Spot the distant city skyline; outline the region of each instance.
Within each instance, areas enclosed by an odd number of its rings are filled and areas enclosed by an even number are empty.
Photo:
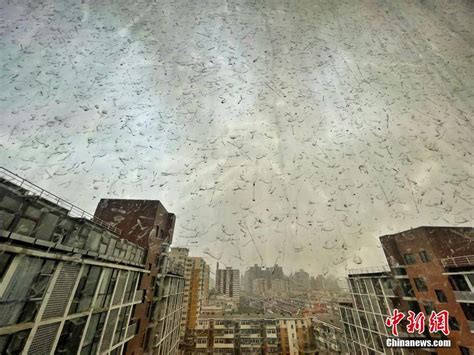
[[[176,215],[175,246],[188,246],[215,262],[242,269],[254,263],[284,265],[287,270],[301,268],[343,276],[348,268],[379,265],[385,260],[377,237],[424,225],[470,226],[474,220],[472,172],[472,81],[472,12],[466,2],[454,2],[438,6],[409,1],[388,2],[374,6],[372,2],[258,1],[228,7],[225,2],[130,2],[122,0],[108,3],[64,0],[33,7],[28,3],[3,2],[5,21],[2,54],[0,143],[2,150],[0,164],[92,213],[100,198],[160,199]],[[406,23],[416,23],[427,32],[415,32],[407,45],[406,34],[389,26],[406,27]],[[155,22],[165,12],[167,21]],[[446,20],[447,14],[456,14],[455,20]]]

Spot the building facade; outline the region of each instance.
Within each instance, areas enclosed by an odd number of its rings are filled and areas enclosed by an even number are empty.
[[[154,309],[154,313],[150,318],[157,321],[156,331],[151,339],[148,353],[156,355],[177,354],[179,350],[180,336],[182,324],[182,314],[186,312],[184,305],[185,285],[184,269],[181,264],[175,264],[168,256],[168,251],[166,247],[160,255],[160,263],[157,278],[157,286],[154,290],[154,300],[158,306]]]
[[[310,320],[306,318],[286,318],[266,316],[249,316],[235,315],[237,316],[213,317],[199,317],[195,334],[196,339],[195,344],[194,354],[253,354],[280,354],[284,355],[315,354],[316,350],[312,325]]]
[[[137,336],[127,344],[126,354],[152,354],[157,345],[164,340],[158,338],[160,323],[158,318],[160,305],[160,291],[165,280],[160,270],[162,254],[168,248],[172,241],[175,221],[175,215],[167,211],[160,201],[156,200],[106,199],[101,199],[95,212],[95,216],[124,231],[122,237],[141,246],[147,250],[145,269],[149,272],[141,278],[139,288],[145,292],[144,301],[135,307],[132,318],[138,322]],[[172,336],[168,332],[166,336]],[[176,306],[180,308],[181,304]]]
[[[197,323],[197,319],[203,308],[208,303],[209,293],[210,267],[206,263],[203,258],[197,257],[190,257],[188,248],[171,248],[170,257],[173,262],[180,265],[184,268],[184,278],[185,282],[183,304],[184,302],[184,309],[181,320],[181,329],[179,337],[181,344],[181,349],[185,352],[189,352],[194,345],[193,334]]]
[[[345,336],[349,353],[354,354],[364,353],[387,354],[401,354],[400,349],[385,349],[385,339],[391,334],[389,329],[385,325],[385,320],[391,313],[394,308],[400,309],[401,305],[395,290],[396,285],[389,268],[385,266],[379,267],[350,270],[348,278],[349,291],[351,298],[351,302],[347,303],[340,303],[339,306]],[[398,330],[402,334],[401,329]]]
[[[140,287],[140,282],[149,272],[145,267],[146,249],[140,245],[123,239],[123,231],[83,211],[69,203],[10,172],[2,169],[0,173],[0,353],[13,354],[21,353],[30,354],[68,353],[94,354],[99,352],[106,354],[120,354],[135,337],[140,322],[132,317],[133,309],[143,302],[144,292]]]
[[[319,353],[347,354],[346,344],[344,334],[344,330],[337,324],[333,324],[332,322],[313,317],[312,321],[314,332],[316,348]]]
[[[444,310],[449,311],[449,318],[450,334],[445,337],[450,340],[454,348],[438,349],[438,354],[451,354],[455,353],[464,354],[474,353],[474,287],[474,228],[438,227],[420,227],[415,229],[381,237],[382,246],[393,275],[399,287],[402,309],[406,313],[409,309],[416,313],[422,312],[426,315],[426,324],[432,311],[438,312]],[[428,334],[434,338],[444,338],[444,335]]]
[[[238,304],[240,297],[240,273],[238,269],[232,269],[231,267],[227,267],[224,269],[219,269],[219,263],[217,263],[216,274],[216,292],[221,295],[225,295],[231,298]]]
[[[309,274],[305,271],[301,269],[300,270],[290,275],[290,281],[291,289],[292,291],[297,293],[309,291],[311,287]]]

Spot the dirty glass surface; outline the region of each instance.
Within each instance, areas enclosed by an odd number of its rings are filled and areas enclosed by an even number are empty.
[[[388,299],[395,291],[409,298],[419,298],[421,292],[432,292],[431,300],[410,300],[412,308],[429,313],[431,301],[452,302],[444,287],[451,285],[455,292],[474,292],[473,274],[455,276],[433,285],[422,276],[407,276],[407,267],[440,262],[445,258],[473,255],[474,182],[473,175],[474,127],[474,6],[470,1],[348,1],[272,0],[75,1],[0,1],[0,165],[93,214],[100,198],[159,200],[176,218],[171,247],[186,247],[192,256],[202,257],[210,267],[211,289],[217,276],[216,266],[238,268],[242,299],[238,310],[259,313],[284,309],[327,309],[325,298],[350,300],[365,313],[344,324],[348,333],[366,339],[370,348],[381,350],[381,337],[375,335],[380,318],[393,308]],[[96,309],[119,302],[122,294],[112,294],[117,283],[126,300],[132,300],[134,290],[123,272],[106,268],[100,278],[91,268],[76,294],[75,307],[93,305]],[[13,233],[56,242],[61,232],[53,226],[62,217],[31,206],[11,229]],[[108,234],[87,225],[68,234],[64,245],[100,254],[108,246]],[[388,241],[382,248],[381,237],[424,227],[452,227],[453,242],[431,230],[399,235],[408,244],[427,237],[425,245],[404,249]],[[2,299],[24,292],[43,264],[33,258],[26,258],[16,272],[26,279],[22,284],[12,284]],[[0,195],[0,224],[10,226],[21,207],[21,201]],[[391,272],[394,278],[353,278],[362,267],[367,272]],[[124,322],[125,310],[114,311],[112,319],[94,318],[94,328],[114,321]],[[2,313],[1,320],[6,325],[21,317],[18,299],[8,316]],[[471,303],[465,303],[463,325],[474,327]],[[12,256],[5,254],[0,257],[0,279],[8,270]],[[73,345],[88,352],[95,334],[88,330],[86,343]],[[135,251],[118,245],[111,254],[116,258]],[[453,254],[437,254],[436,248],[446,242]],[[113,330],[108,329],[104,347],[112,342]],[[95,297],[90,286],[99,285]],[[72,333],[77,324],[67,323]],[[142,219],[132,228],[142,228]],[[473,258],[466,267],[472,271]],[[140,277],[133,272],[133,283]]]

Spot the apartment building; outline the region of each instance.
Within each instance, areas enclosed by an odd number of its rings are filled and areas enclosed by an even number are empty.
[[[216,290],[217,294],[225,295],[233,299],[233,301],[238,305],[240,298],[240,271],[237,269],[232,269],[231,267],[227,267],[224,269],[219,269],[219,263],[217,263],[216,274]]]
[[[209,317],[200,316],[196,327],[195,338],[195,348],[193,353],[198,354],[279,354],[285,355],[308,354],[315,354],[316,350],[312,328],[311,320],[304,318],[282,318],[269,316],[249,316],[235,315],[237,316]]]
[[[95,212],[95,216],[124,231],[122,237],[147,249],[145,268],[149,272],[141,278],[139,288],[145,290],[144,302],[135,307],[132,318],[138,322],[137,336],[127,344],[126,354],[151,354],[162,340],[158,338],[160,322],[158,318],[160,305],[159,291],[163,286],[165,278],[160,276],[160,266],[162,255],[172,242],[175,220],[175,215],[167,211],[159,200],[107,199],[101,199]],[[182,306],[177,304],[178,308]]]
[[[208,303],[209,293],[210,268],[205,262],[203,258],[197,257],[190,257],[188,248],[171,248],[170,257],[173,262],[181,265],[184,269],[184,276],[185,282],[183,303],[184,301],[184,312],[182,313],[180,337],[182,351],[189,352],[193,345],[193,333],[197,323],[197,319],[203,308]]]
[[[362,353],[385,354],[401,354],[400,349],[385,349],[385,339],[390,335],[389,330],[385,325],[385,319],[391,313],[394,308],[400,309],[401,303],[395,291],[396,285],[389,268],[385,266],[380,267],[364,268],[349,270],[348,281],[351,302],[342,302],[339,305],[343,327],[349,353],[357,354]],[[398,331],[402,334],[401,329]]]
[[[189,248],[172,247],[170,253],[170,259],[174,264],[181,265],[184,271],[184,280],[185,278],[184,290],[183,305],[184,309],[182,313],[181,319],[180,336],[181,341],[184,341],[188,311],[189,297],[190,284],[192,268],[193,263],[189,258]]]
[[[230,313],[236,310],[238,306],[239,305],[235,303],[233,299],[225,295],[218,295],[214,294],[208,298],[208,305],[218,307],[223,309],[224,313]]]
[[[450,334],[445,337],[452,340],[453,348],[443,349],[438,349],[438,354],[467,354],[474,353],[474,287],[474,228],[438,227],[421,227],[391,235],[382,236],[380,240],[393,275],[400,288],[401,303],[405,312],[409,310],[425,313],[427,322],[432,311],[438,312],[445,309],[449,312],[449,318]],[[446,336],[431,334],[432,338],[441,338]]]
[[[319,318],[313,317],[312,321],[314,332],[316,347],[319,353],[347,354],[346,344],[344,340],[344,331],[342,327],[338,322],[334,322],[328,319],[323,320]]]
[[[154,338],[151,344],[149,353],[154,355],[177,354],[179,350],[180,334],[182,324],[181,320],[182,314],[187,311],[184,307],[185,283],[184,270],[181,264],[175,264],[168,256],[168,248],[162,252],[160,259],[160,265],[157,277],[157,286],[154,290],[154,299],[158,305],[150,318],[157,321],[156,333],[153,334]]]
[[[144,292],[139,283],[149,272],[145,267],[146,250],[142,245],[123,239],[124,231],[86,212],[5,169],[0,169],[0,353],[11,354],[68,354],[72,353],[91,354],[121,354],[131,341],[135,339],[139,320],[132,317],[135,308],[143,302]]]

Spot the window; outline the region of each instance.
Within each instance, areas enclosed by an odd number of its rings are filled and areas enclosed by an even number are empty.
[[[460,329],[459,324],[457,320],[454,316],[450,316],[449,319],[449,326],[450,330],[455,331],[459,331]]]
[[[29,334],[30,329],[18,332],[11,334],[0,336],[0,354],[20,354],[22,351]]]
[[[432,302],[427,302],[425,303],[424,304],[425,312],[427,316],[430,316],[433,311],[435,311],[434,306]]]
[[[383,295],[382,289],[378,279],[372,279],[373,287],[374,285],[375,293],[378,295]]]
[[[464,346],[459,346],[459,348],[461,355],[470,355],[471,353],[469,349],[470,348],[462,347]]]
[[[474,304],[470,303],[460,303],[462,309],[466,317],[469,321],[474,321]]]
[[[403,276],[407,275],[406,269],[403,267],[404,268],[398,267],[394,268],[392,270],[394,274],[394,275],[399,276]]]
[[[473,286],[474,288],[474,274],[468,274],[466,275],[472,287]]]
[[[124,340],[127,323],[131,308],[131,306],[127,307],[123,307],[121,308],[119,313],[118,320],[115,332],[114,340],[113,341],[113,345],[115,345]]]
[[[424,279],[420,278],[414,278],[414,280],[417,290],[421,292],[425,292],[427,291],[427,287],[425,282]]]
[[[21,260],[16,268],[14,273],[2,296],[0,298],[0,326],[13,325],[11,324],[33,321],[41,303],[44,294],[46,290],[55,267],[55,261],[23,256],[18,256]]]
[[[86,323],[87,317],[82,317],[66,321],[62,330],[55,353],[62,354],[76,354],[79,347],[82,336],[83,331]]]
[[[451,285],[454,290],[457,291],[470,291],[470,288],[466,280],[463,275],[449,275],[448,277]]]
[[[415,254],[406,254],[402,257],[404,257],[405,263],[409,265],[411,264],[415,264],[416,262],[416,258]]]
[[[447,298],[445,294],[442,290],[435,290],[435,292],[439,301],[439,302],[444,303],[448,302],[447,301]]]
[[[83,346],[81,351],[81,355],[97,354],[97,347],[103,331],[105,320],[108,312],[103,312],[101,313],[97,313],[92,316],[89,324],[87,332],[85,337]]]
[[[104,276],[103,277],[99,289],[97,299],[95,303],[95,308],[107,307],[110,302],[113,291],[114,290],[118,272],[119,271],[115,269],[105,268],[103,271]]]
[[[4,253],[0,253],[0,280],[2,279],[8,268],[10,264],[13,259],[14,255],[10,253],[2,252]]]
[[[136,289],[136,283],[139,275],[138,272],[131,272],[127,283],[125,295],[124,299],[124,303],[127,303],[132,301],[135,289]]]
[[[399,281],[401,282],[400,283],[403,291],[403,295],[407,297],[415,297],[415,296],[410,280],[404,279]]]
[[[419,303],[415,301],[409,301],[407,302],[409,310],[413,311],[416,315],[417,314],[421,312],[420,306],[419,308]]]
[[[91,304],[99,279],[101,271],[101,267],[86,265],[83,270],[80,280],[69,311],[69,314],[78,313],[88,310]]]
[[[423,250],[419,252],[419,255],[422,262],[425,263],[431,261],[431,257],[429,255],[426,251]]]

